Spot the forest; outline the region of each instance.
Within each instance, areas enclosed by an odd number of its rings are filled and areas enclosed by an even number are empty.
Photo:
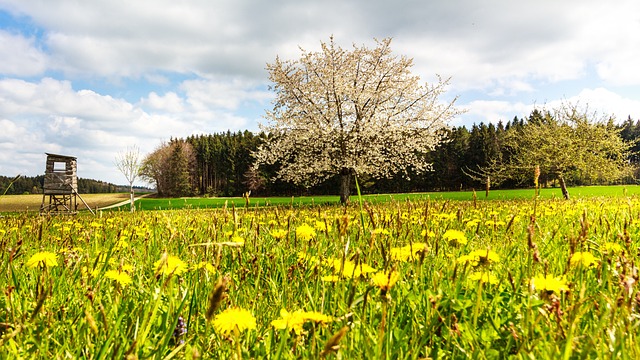
[[[262,133],[255,134],[249,131],[228,132],[190,136],[184,139],[174,138],[165,143],[160,144],[154,152],[146,156],[141,172],[148,181],[156,183],[158,192],[162,196],[240,196],[249,191],[254,195],[267,196],[285,196],[335,194],[339,184],[339,177],[335,176],[315,186],[296,185],[276,178],[277,164],[257,170],[253,168],[252,154],[266,135]],[[535,109],[528,118],[516,118],[506,123],[474,124],[469,130],[466,126],[448,128],[442,142],[431,152],[423,155],[424,161],[431,164],[431,170],[419,174],[410,169],[405,173],[399,173],[388,179],[362,176],[358,178],[360,188],[363,193],[389,193],[485,189],[485,181],[473,175],[496,159],[502,159],[509,156],[509,150],[504,144],[505,135],[511,130],[523,127],[543,115]],[[640,121],[635,121],[629,117],[623,123],[606,125],[627,143],[629,148],[627,161],[631,170],[625,177],[611,180],[586,176],[579,171],[565,175],[568,185],[572,186],[617,183],[636,184],[638,162],[640,158]],[[531,187],[532,183],[519,178],[513,178],[491,185],[495,188],[508,188]],[[540,180],[541,186],[557,186],[551,174],[541,173]]]
[[[44,181],[44,175],[37,175],[39,176],[30,177],[26,176],[14,177],[0,176],[0,196],[6,191],[6,195],[29,194],[42,194]],[[97,180],[92,179],[78,178],[78,192],[82,194],[99,193],[111,193],[128,191],[128,188]]]

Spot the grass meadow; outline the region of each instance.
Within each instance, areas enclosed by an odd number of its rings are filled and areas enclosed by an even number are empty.
[[[0,339],[0,358],[255,359],[339,358],[344,359],[536,358],[640,358],[640,294],[637,289],[640,242],[640,199],[632,187],[600,193],[598,188],[571,189],[573,199],[565,202],[558,193],[509,197],[509,193],[492,192],[493,201],[484,201],[484,192],[471,199],[454,200],[425,195],[355,199],[349,207],[324,204],[324,200],[296,204],[296,199],[267,207],[239,204],[206,209],[187,206],[175,211],[102,211],[95,217],[85,212],[73,217],[35,216],[29,213],[10,214],[0,218]]]

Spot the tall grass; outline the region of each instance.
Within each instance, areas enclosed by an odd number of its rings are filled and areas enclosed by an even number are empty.
[[[365,198],[362,207],[317,206],[225,207],[218,209],[185,209],[177,211],[103,212],[100,217],[42,217],[19,215],[0,218],[0,278],[0,358],[301,358],[338,357],[351,359],[498,358],[639,358],[640,344],[635,334],[639,324],[637,278],[640,201],[635,197],[598,197],[582,200],[538,199],[534,209],[533,200],[459,201],[439,200],[428,197],[377,202]],[[225,320],[220,314],[231,309],[247,310],[255,320],[255,329],[247,317]],[[32,256],[47,251],[54,253],[58,265],[33,264]],[[541,282],[546,277],[562,285]],[[398,282],[389,281],[396,271]]]

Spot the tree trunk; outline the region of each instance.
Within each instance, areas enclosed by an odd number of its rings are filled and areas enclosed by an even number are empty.
[[[567,189],[565,181],[561,173],[560,175],[559,173],[558,178],[559,182],[563,196],[565,200],[569,200],[570,198],[569,193]]]
[[[130,187],[130,211],[133,212],[135,211],[134,200],[134,190],[132,184]]]
[[[340,202],[344,205],[348,204],[351,186],[352,179],[352,175],[353,175],[351,170],[346,168],[341,171],[340,195]]]

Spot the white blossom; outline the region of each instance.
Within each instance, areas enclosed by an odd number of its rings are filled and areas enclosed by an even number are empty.
[[[411,74],[412,59],[392,55],[390,47],[391,39],[376,40],[377,46],[372,49],[354,46],[350,52],[337,46],[332,39],[329,43],[323,43],[321,52],[309,52],[303,50],[299,60],[277,60],[267,66],[276,96],[273,110],[266,113],[267,125],[260,126],[268,135],[268,139],[254,154],[257,166],[264,164],[280,164],[278,175],[282,179],[309,186],[319,183],[336,174],[348,175],[365,174],[378,178],[387,177],[411,167],[418,171],[428,170],[429,166],[422,156],[441,142],[442,130],[452,118],[461,112],[454,107],[455,99],[449,103],[439,101],[449,81],[438,77],[438,83],[420,85],[418,77]]]

